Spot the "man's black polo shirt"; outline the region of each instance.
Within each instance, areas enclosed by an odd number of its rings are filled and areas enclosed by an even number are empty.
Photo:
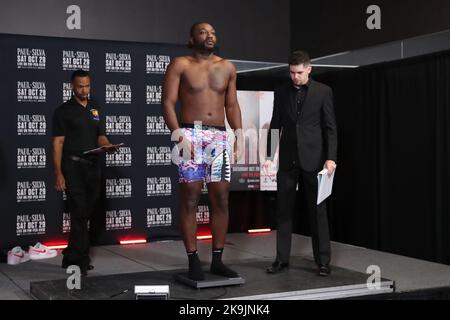
[[[84,151],[90,150],[98,147],[98,136],[105,135],[105,131],[104,118],[101,113],[100,107],[94,100],[89,100],[87,106],[85,107],[78,103],[74,97],[57,108],[54,113],[53,122],[53,136],[64,136],[63,155],[69,155],[82,156]]]

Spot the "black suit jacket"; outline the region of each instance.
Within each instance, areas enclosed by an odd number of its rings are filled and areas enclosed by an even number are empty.
[[[297,108],[295,102],[291,98],[292,83],[287,84],[275,90],[273,114],[270,126],[270,129],[279,129],[281,134],[280,140],[279,159],[279,169],[284,170],[288,170],[298,164],[304,171],[320,171],[323,165],[326,160],[333,160],[337,163],[337,129],[334,110],[332,89],[324,84],[310,79],[307,96],[302,107],[299,115],[297,115]],[[269,131],[267,147],[270,156],[271,136]]]

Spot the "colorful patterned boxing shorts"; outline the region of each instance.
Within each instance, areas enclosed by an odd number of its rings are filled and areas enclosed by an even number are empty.
[[[206,183],[226,181],[230,182],[231,176],[231,167],[230,162],[231,146],[228,140],[229,136],[225,127],[221,127],[195,124],[182,124],[181,132],[184,138],[191,142],[193,149],[193,155],[184,155],[185,150],[179,150],[176,144],[176,154],[180,157],[174,162],[178,164],[179,180],[180,183],[187,183],[201,181]]]

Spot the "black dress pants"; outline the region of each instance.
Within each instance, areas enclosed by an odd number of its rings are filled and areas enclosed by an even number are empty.
[[[62,169],[66,184],[67,205],[71,218],[71,227],[68,246],[63,252],[64,257],[63,264],[74,265],[78,265],[82,269],[87,268],[90,262],[89,253],[89,248],[90,244],[89,237],[89,221],[97,204],[100,194],[101,180],[100,169],[97,161],[92,161],[91,163],[76,161],[70,158],[63,157],[62,164]]]
[[[317,190],[318,186],[317,177],[317,172],[309,172],[302,170],[300,167],[296,166],[288,170],[284,170],[280,169],[277,174],[277,209],[276,213],[277,231],[277,261],[284,263],[289,263],[291,248],[291,242],[293,214],[299,214],[295,212],[296,189],[297,181],[299,184],[299,191],[305,194],[307,212],[310,224],[314,258],[317,265],[326,265],[330,263],[331,253],[327,212],[325,200],[317,206]]]

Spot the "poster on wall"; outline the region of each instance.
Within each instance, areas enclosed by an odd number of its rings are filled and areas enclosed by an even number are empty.
[[[252,190],[276,190],[276,168],[274,173],[266,174],[261,170],[266,158],[266,153],[267,135],[269,131],[273,107],[273,92],[269,91],[238,91],[237,96],[241,110],[243,130],[242,130],[245,141],[243,156],[240,160],[235,159],[235,163],[232,164],[231,186],[231,190],[239,190],[243,191]],[[227,128],[231,130],[229,125],[227,121]]]

